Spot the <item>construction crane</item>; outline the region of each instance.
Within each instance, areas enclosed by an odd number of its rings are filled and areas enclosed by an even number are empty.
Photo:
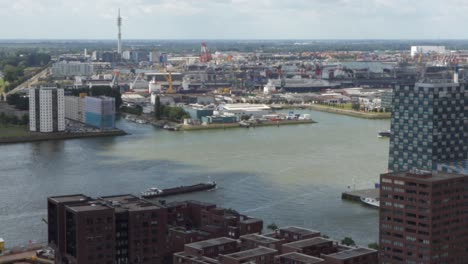
[[[169,85],[169,87],[167,91],[167,93],[171,94],[175,93],[173,86],[173,84],[172,73],[170,72],[167,73],[169,74],[164,76]]]
[[[144,77],[144,73],[138,73],[140,74],[136,74],[136,76],[133,82],[130,86],[131,91],[132,90],[134,89],[136,84],[140,77]]]
[[[159,70],[163,73],[167,73],[164,76],[164,77],[168,83],[169,87],[167,91],[167,93],[171,94],[175,93],[175,91],[173,86],[173,82],[172,73],[170,69],[169,71],[167,66],[165,67],[160,67]]]
[[[118,86],[118,80],[120,73],[120,72],[121,71],[117,70],[115,71],[114,72],[114,76],[112,82],[111,81],[110,85],[113,89],[117,84]]]

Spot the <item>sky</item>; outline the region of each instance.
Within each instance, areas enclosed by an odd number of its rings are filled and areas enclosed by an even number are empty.
[[[468,39],[468,32],[465,27],[468,23],[468,0],[463,0],[0,0],[0,39],[115,39],[117,34],[116,18],[119,7],[123,18],[122,34],[124,39]]]

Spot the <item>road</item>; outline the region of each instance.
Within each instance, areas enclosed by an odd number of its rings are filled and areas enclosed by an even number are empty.
[[[49,66],[42,71],[35,75],[25,82],[21,84],[7,93],[7,95],[13,94],[21,91],[30,87],[30,85],[31,85],[38,82],[39,79],[42,78],[46,77],[49,70]]]

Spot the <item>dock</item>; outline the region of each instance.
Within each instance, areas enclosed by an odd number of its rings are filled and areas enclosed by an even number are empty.
[[[360,202],[361,201],[361,197],[365,197],[374,198],[374,199],[379,198],[380,194],[380,189],[376,188],[372,188],[374,189],[353,190],[355,191],[343,192],[342,195],[342,199],[345,200],[356,201]]]

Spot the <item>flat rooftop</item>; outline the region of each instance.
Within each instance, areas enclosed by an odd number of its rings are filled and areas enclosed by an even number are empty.
[[[94,203],[92,204],[76,205],[68,206],[67,208],[74,212],[85,212],[96,211],[107,210],[111,210],[113,209],[109,207],[98,203]]]
[[[466,175],[451,173],[441,172],[420,172],[416,173],[408,172],[394,172],[396,173],[392,173],[382,174],[382,176],[392,176],[402,178],[403,180],[407,179],[408,180],[423,182],[433,182],[463,178],[467,177],[466,176]]]
[[[152,203],[130,194],[123,194],[125,195],[121,195],[101,197],[100,199],[106,202],[110,203],[109,206],[113,207],[117,210],[121,209],[131,211],[141,211],[159,209],[163,207],[159,206],[155,205],[157,204]]]
[[[226,255],[224,255],[224,256],[238,260],[244,260],[263,255],[268,254],[276,253],[277,252],[276,250],[264,247],[260,247],[253,249],[239,252]]]
[[[323,263],[325,261],[322,259],[318,258],[303,254],[295,252],[291,253],[289,253],[278,256],[279,258],[283,258],[287,259],[301,262],[311,264],[319,263]]]
[[[249,224],[261,222],[263,222],[263,220],[254,218],[250,218],[245,220],[240,221],[240,223]]]
[[[344,260],[350,259],[353,258],[360,256],[366,255],[368,254],[377,252],[378,251],[366,248],[354,248],[356,249],[351,249],[335,253],[328,255],[326,255],[326,257],[335,259]]]
[[[75,195],[71,195],[59,196],[49,197],[49,199],[57,203],[61,203],[76,202],[85,201],[90,199],[91,198],[82,194],[73,194]]]
[[[314,230],[298,227],[290,226],[291,227],[286,227],[278,229],[281,231],[291,232],[299,234],[304,236],[305,235],[321,234],[319,233],[321,232]]]
[[[202,241],[184,245],[185,246],[201,250],[202,249],[210,247],[222,245],[230,243],[236,243],[237,241],[233,239],[224,237],[220,237],[222,238],[218,238]]]
[[[249,234],[240,237],[241,241],[243,239],[252,240],[257,242],[266,243],[272,243],[280,241],[280,240],[274,238],[261,235],[255,234]]]
[[[174,253],[174,256],[178,256],[193,260],[194,261],[196,261],[196,263],[200,263],[215,264],[219,264],[219,262],[217,260],[203,256],[197,256],[189,255],[184,252],[177,252],[179,253]]]
[[[298,248],[304,248],[318,245],[334,242],[331,240],[320,237],[315,237],[317,238],[313,238],[297,241],[293,242],[285,244],[285,245]]]

